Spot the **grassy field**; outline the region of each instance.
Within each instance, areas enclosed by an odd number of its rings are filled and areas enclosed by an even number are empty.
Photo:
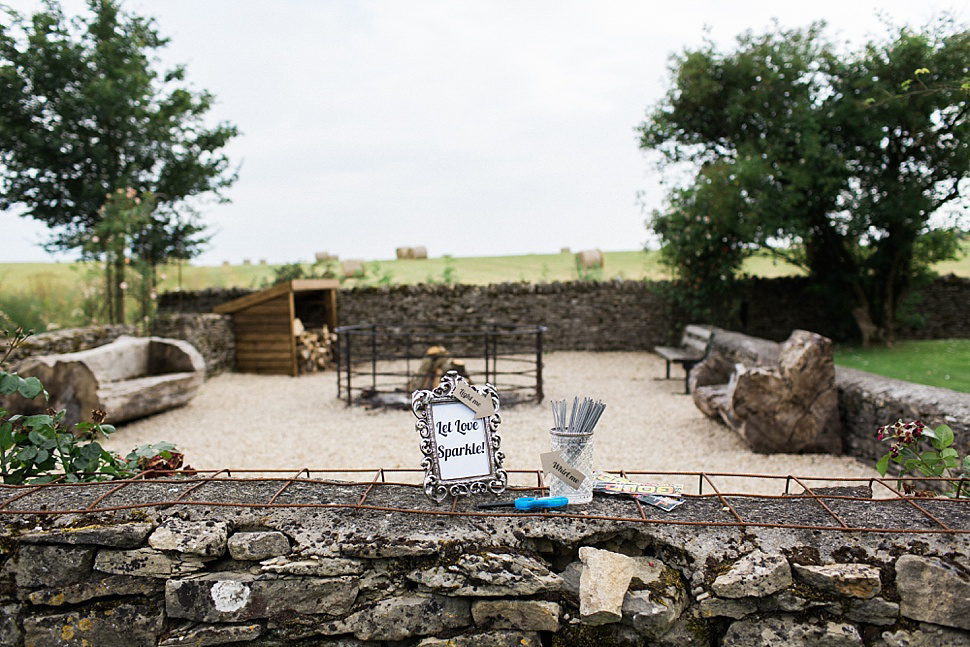
[[[654,280],[670,278],[669,270],[660,265],[658,252],[628,251],[604,252],[604,268],[579,275],[572,253],[482,257],[441,257],[418,260],[385,260],[365,261],[366,275],[361,279],[347,279],[345,285],[444,283],[486,284],[512,281],[535,282],[569,281],[581,278],[596,279]],[[94,286],[101,280],[98,265],[90,263],[0,263],[0,299],[16,294],[31,296],[76,293],[79,287]],[[185,264],[181,268],[173,265],[159,268],[159,291],[188,290],[221,287],[259,288],[272,283],[278,266],[263,264],[209,266]],[[799,269],[764,258],[754,258],[746,266],[744,271],[757,276],[777,276],[797,274]],[[303,263],[305,270],[314,270],[311,263]]]
[[[364,285],[437,283],[491,284],[512,281],[535,283],[583,279],[600,280],[655,280],[672,278],[669,271],[659,263],[659,252],[609,251],[604,253],[604,268],[581,273],[577,268],[574,255],[570,253],[483,257],[441,257],[418,260],[366,260],[366,276],[343,281],[345,287]],[[103,279],[97,263],[0,263],[0,307],[15,319],[39,330],[51,324],[64,327],[87,323],[98,305],[98,291]],[[261,288],[271,284],[276,276],[277,265],[253,264],[211,266],[186,264],[159,268],[158,292],[234,287]],[[753,276],[772,277],[799,274],[799,268],[758,255],[745,263],[744,271]],[[962,260],[939,264],[936,271],[970,277],[970,244]],[[303,269],[321,271],[324,267],[305,263]]]
[[[396,284],[441,283],[490,284],[510,281],[537,282],[568,281],[582,278],[606,280],[621,278],[625,280],[654,280],[671,278],[669,271],[660,264],[658,252],[628,251],[604,252],[604,269],[579,275],[573,253],[481,257],[440,257],[417,260],[372,260],[365,263],[367,274],[363,279],[349,279],[345,283],[348,287],[379,283]],[[16,293],[35,295],[76,291],[78,286],[93,285],[101,279],[96,264],[68,263],[0,263],[0,298]],[[195,290],[211,287],[234,287],[257,288],[272,283],[278,265],[254,264],[212,266],[186,264],[181,267],[167,266],[159,269],[159,292],[178,289]],[[770,277],[800,274],[799,268],[762,256],[747,260],[744,272],[755,276]],[[970,245],[968,255],[960,260],[941,263],[933,268],[942,274],[949,273],[970,277]],[[303,263],[305,270],[313,269],[311,263]]]

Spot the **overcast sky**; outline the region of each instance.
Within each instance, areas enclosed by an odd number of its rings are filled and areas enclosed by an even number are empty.
[[[663,194],[653,167],[638,147],[635,127],[665,92],[670,54],[701,44],[705,31],[727,47],[744,29],[764,30],[775,17],[786,28],[825,19],[834,38],[856,44],[882,32],[880,16],[919,27],[943,9],[970,22],[970,0],[937,2],[817,0],[813,2],[490,0],[127,0],[126,9],[156,18],[158,31],[172,40],[161,53],[164,68],[183,62],[192,86],[216,94],[212,117],[237,124],[242,134],[227,148],[240,180],[229,192],[232,204],[206,206],[201,214],[215,236],[197,264],[267,260],[272,263],[312,260],[316,251],[369,260],[393,258],[397,246],[425,245],[430,255],[484,256],[586,249],[634,250],[646,243],[645,210],[661,206]],[[39,245],[47,230],[38,223],[9,212],[0,214],[1,262],[50,261]],[[1,0],[24,14],[38,9],[36,0]],[[63,2],[69,15],[85,6],[78,0]]]

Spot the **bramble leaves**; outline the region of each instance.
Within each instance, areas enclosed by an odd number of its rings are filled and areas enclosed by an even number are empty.
[[[877,470],[881,476],[885,476],[887,472],[890,459],[890,455],[887,454],[880,458],[876,465]]]
[[[955,439],[952,429],[947,425],[940,425],[934,430],[925,427],[918,420],[906,424],[901,419],[897,423],[881,427],[877,432],[877,439],[892,441],[891,450],[876,462],[876,469],[882,477],[887,474],[890,462],[900,464],[903,472],[910,475],[920,475],[933,478],[944,477],[951,480],[946,482],[946,494],[950,496],[970,496],[970,482],[960,480],[961,474],[964,479],[970,476],[970,456],[965,457],[961,464],[958,451],[951,446]],[[920,450],[920,445],[924,440],[928,440],[933,449]]]

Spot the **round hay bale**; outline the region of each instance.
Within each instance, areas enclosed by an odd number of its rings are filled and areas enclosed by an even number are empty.
[[[604,260],[602,252],[598,249],[597,249],[579,251],[576,256],[577,263],[581,269],[603,268]]]
[[[349,259],[341,262],[341,271],[344,278],[360,278],[365,276],[365,265],[363,260],[355,259]]]

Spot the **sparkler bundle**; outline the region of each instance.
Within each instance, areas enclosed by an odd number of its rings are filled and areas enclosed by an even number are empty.
[[[567,421],[567,400],[551,401],[554,425],[552,430],[557,433],[571,435],[585,435],[592,434],[593,430],[604,410],[606,405],[601,401],[594,401],[587,397],[581,403],[577,396],[573,402],[572,409]]]

